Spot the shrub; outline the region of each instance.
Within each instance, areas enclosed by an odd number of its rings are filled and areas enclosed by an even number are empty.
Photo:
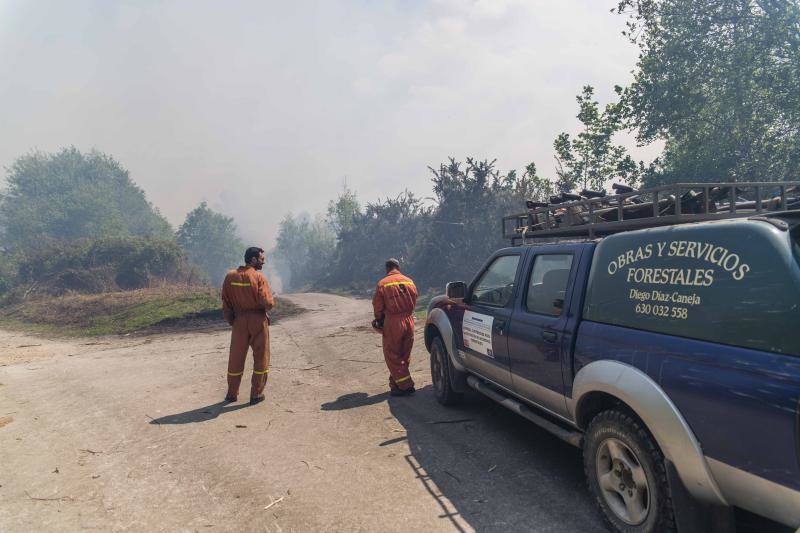
[[[191,285],[197,284],[202,276],[187,263],[184,250],[173,240],[125,236],[90,240],[80,240],[71,242],[45,241],[26,251],[25,257],[19,261],[16,278],[8,284],[13,287],[11,300],[23,298],[32,293],[52,295],[59,295],[71,292],[89,294],[121,290],[129,290],[177,283]]]

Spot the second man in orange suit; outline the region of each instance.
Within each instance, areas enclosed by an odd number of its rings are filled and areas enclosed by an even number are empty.
[[[222,292],[223,313],[226,320],[232,327],[230,350],[227,375],[228,389],[225,401],[237,401],[248,349],[252,348],[254,361],[250,395],[250,404],[256,404],[264,400],[263,392],[268,377],[270,356],[269,335],[269,317],[268,312],[275,304],[268,281],[261,271],[265,261],[263,248],[251,247],[246,250],[244,258],[246,264],[228,272],[223,283]]]
[[[377,285],[373,300],[374,315],[376,320],[373,324],[378,327],[382,319],[383,349],[385,359],[390,375],[389,380],[390,394],[394,396],[406,396],[415,393],[414,383],[409,370],[409,364],[414,338],[414,318],[413,314],[418,294],[414,281],[400,272],[398,259],[390,259],[385,262],[386,275]]]

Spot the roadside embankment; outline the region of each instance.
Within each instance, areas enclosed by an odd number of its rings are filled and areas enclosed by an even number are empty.
[[[139,333],[143,334],[228,327],[223,320],[218,289],[210,287],[168,286],[164,287],[86,295],[76,294],[54,297],[30,299],[0,308],[0,327],[12,329],[33,333],[63,336],[94,336]],[[278,298],[274,310],[270,313],[274,320],[299,313],[301,309],[286,300]]]

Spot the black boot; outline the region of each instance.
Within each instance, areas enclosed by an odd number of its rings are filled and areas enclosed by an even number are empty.
[[[250,405],[255,405],[265,400],[265,396],[263,394],[258,396],[250,398]]]

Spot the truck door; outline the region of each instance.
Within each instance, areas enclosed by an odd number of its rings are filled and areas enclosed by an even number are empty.
[[[566,416],[565,388],[562,370],[562,359],[570,354],[571,335],[565,335],[568,322],[569,299],[579,260],[580,248],[574,245],[561,245],[533,251],[525,267],[524,285],[520,304],[513,316],[508,332],[509,356],[514,392],[559,415]]]
[[[511,388],[508,354],[507,331],[514,304],[517,279],[520,274],[521,252],[510,251],[494,257],[471,285],[463,304],[464,312],[460,330],[456,334],[465,364],[477,373],[502,386]]]

